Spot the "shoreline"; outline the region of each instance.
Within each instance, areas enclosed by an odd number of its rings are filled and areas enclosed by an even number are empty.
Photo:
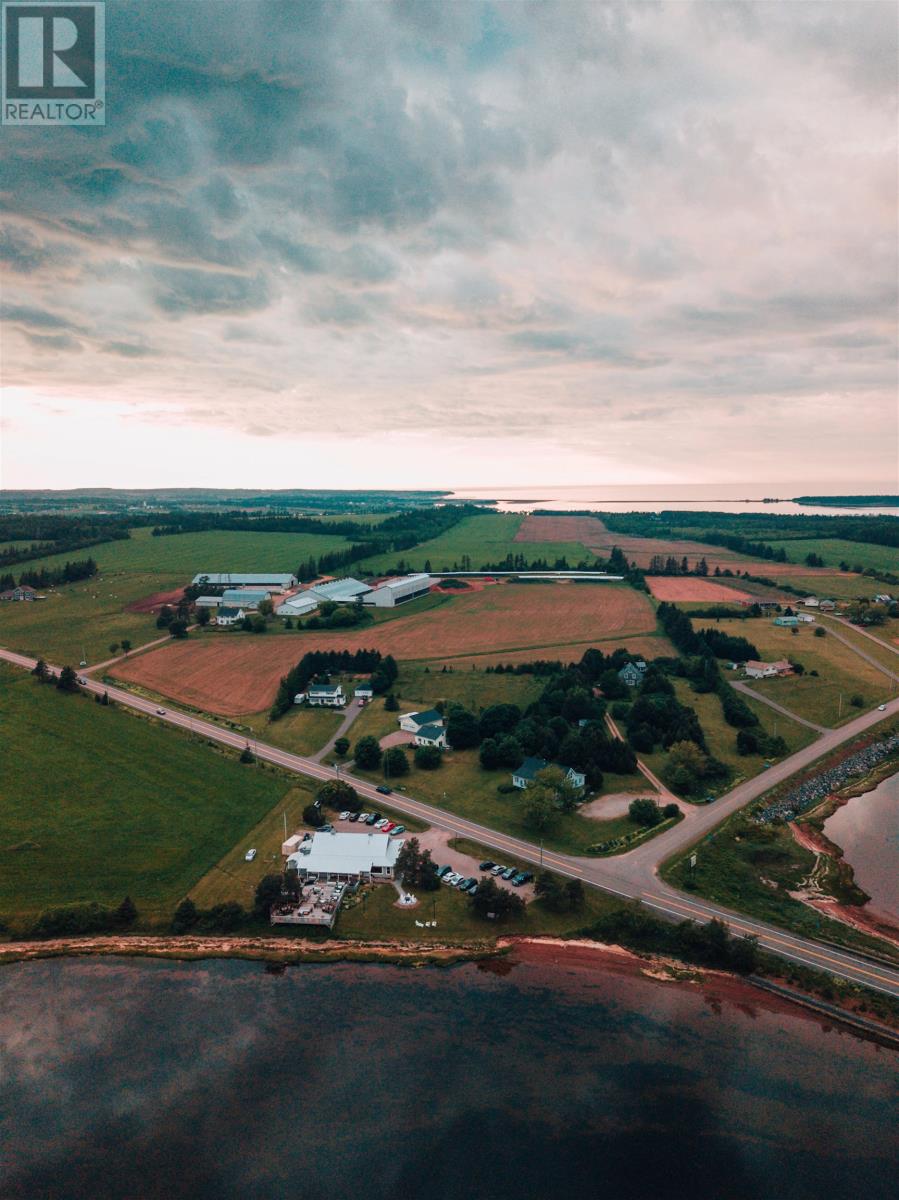
[[[855,881],[853,865],[845,859],[843,849],[824,834],[824,823],[839,809],[851,800],[875,790],[885,780],[899,772],[899,760],[890,759],[875,767],[864,776],[828,796],[816,807],[791,824],[791,833],[797,843],[817,856],[816,863],[801,892],[793,893],[796,899],[819,912],[867,934],[880,938],[899,949],[899,928],[882,916],[866,910],[872,899]],[[838,887],[847,893],[845,899],[828,891],[815,879],[824,858],[832,865]],[[818,894],[806,894],[806,889],[817,890]],[[865,897],[855,902],[850,897]]]
[[[275,971],[305,964],[380,964],[413,968],[457,966],[472,963],[501,975],[512,972],[518,962],[648,979],[660,984],[703,989],[711,988],[737,1005],[763,1002],[776,1012],[803,1012],[813,1019],[839,1024],[866,1038],[899,1050],[899,1026],[864,1018],[856,1009],[828,1003],[809,992],[796,990],[786,979],[743,976],[653,953],[642,954],[619,945],[575,937],[528,935],[500,935],[496,941],[422,946],[418,944],[389,941],[363,943],[337,939],[303,944],[270,937],[113,935],[0,944],[0,967],[55,958],[142,958],[189,962],[224,958],[257,962]]]

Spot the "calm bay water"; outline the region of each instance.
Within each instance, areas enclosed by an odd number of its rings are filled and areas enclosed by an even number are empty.
[[[852,865],[857,883],[871,898],[869,908],[899,927],[899,773],[884,780],[872,791],[851,799],[824,823],[824,834],[843,849],[846,861]]]
[[[824,515],[855,514],[899,516],[899,508],[871,508],[857,509],[840,507],[799,505],[788,498],[801,495],[897,495],[899,484],[895,480],[891,483],[869,481],[855,484],[793,483],[670,485],[613,485],[599,483],[591,486],[531,487],[460,489],[452,494],[454,499],[496,499],[499,512],[516,512],[543,509],[556,512],[569,510],[618,512],[705,511],[749,513]],[[775,499],[776,503],[764,503],[766,498]]]
[[[863,1197],[892,1197],[899,1162],[894,1106],[899,1087],[899,1057],[744,988],[726,984],[703,989],[658,982],[576,960],[546,963],[538,958],[501,973],[472,966],[414,971],[387,966],[303,966],[273,976],[254,963],[60,960],[25,964],[0,971],[0,1032],[4,1045],[0,1082],[0,1196],[33,1200],[127,1198],[279,1200],[284,1196],[443,1199],[609,1196],[619,1200]]]

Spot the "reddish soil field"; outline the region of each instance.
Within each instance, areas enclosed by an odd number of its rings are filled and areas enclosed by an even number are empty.
[[[183,589],[179,588],[171,591],[155,593],[126,605],[124,610],[136,613],[150,613],[156,611],[166,604],[176,606],[183,598]]]
[[[284,633],[262,637],[227,631],[205,633],[117,664],[114,675],[211,712],[234,715],[262,710],[272,702],[280,677],[308,651],[333,648],[373,648],[402,660],[429,660],[486,654],[508,662],[519,652],[521,658],[579,658],[588,645],[602,643],[613,646],[655,631],[655,615],[647,596],[625,587],[569,584],[505,585],[458,594],[442,607],[356,631]]]
[[[646,581],[653,596],[662,601],[737,602],[754,599],[750,594],[706,579],[691,577],[661,576],[647,576]]]
[[[488,587],[492,587],[498,584],[498,579],[491,577],[483,578],[472,578],[464,580],[467,585],[466,589],[459,589],[451,586],[447,587],[441,580],[430,589],[443,594],[457,595],[463,594],[467,591],[478,591]]]
[[[748,558],[722,548],[694,541],[639,537],[611,532],[598,517],[528,516],[523,521],[514,540],[518,542],[573,541],[581,542],[587,549],[600,556],[607,557],[613,547],[618,546],[631,562],[644,569],[650,566],[654,555],[673,556],[679,560],[686,555],[691,563],[704,557],[711,571],[717,566],[766,576],[814,575],[833,576],[841,573],[836,569],[813,569],[801,564],[785,564]]]
[[[497,651],[475,655],[464,655],[446,659],[446,664],[456,669],[474,666],[479,668],[500,663],[504,665],[532,661],[539,659],[558,660],[564,663],[577,663],[588,648],[596,648],[608,655],[618,648],[625,648],[631,653],[650,660],[656,657],[677,657],[677,652],[668,639],[662,636],[624,636],[567,644],[553,644],[513,651]],[[441,660],[434,659],[435,667],[439,667]]]

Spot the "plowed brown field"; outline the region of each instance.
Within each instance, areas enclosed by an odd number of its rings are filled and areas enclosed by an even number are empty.
[[[754,599],[749,593],[702,578],[667,576],[646,576],[646,582],[653,596],[662,601],[736,602]]]
[[[271,704],[280,677],[309,650],[373,648],[402,660],[436,660],[485,655],[504,661],[519,658],[577,658],[588,645],[655,632],[655,615],[647,596],[623,586],[569,584],[503,585],[455,596],[441,607],[358,631],[284,633],[264,637],[225,632],[198,635],[115,665],[115,676],[214,713],[229,715],[259,711]]]
[[[599,518],[567,516],[526,516],[513,540],[531,543],[577,541],[597,555],[607,557],[613,547],[618,546],[630,561],[644,569],[649,567],[653,556],[674,557],[679,560],[686,555],[691,564],[704,556],[711,571],[718,567],[757,575],[786,577],[793,575],[826,577],[841,574],[836,568],[812,569],[800,563],[778,563],[747,557],[725,549],[690,540],[639,537],[611,532]]]

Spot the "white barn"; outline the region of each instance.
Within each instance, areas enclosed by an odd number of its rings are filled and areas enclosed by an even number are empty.
[[[293,574],[285,573],[264,573],[260,574],[230,573],[217,573],[211,572],[194,575],[192,585],[208,585],[212,587],[237,588],[267,588],[279,592],[287,591],[296,586],[297,580]]]
[[[360,597],[364,598],[372,590],[369,585],[353,578],[349,577],[322,584],[313,585],[308,591],[320,600],[332,601],[338,603],[352,603]]]
[[[315,611],[318,607],[318,599],[308,592],[301,592],[285,601],[276,608],[276,615],[283,617],[301,617]]]
[[[431,575],[423,573],[417,573],[385,580],[371,591],[363,596],[363,604],[381,607],[392,607],[430,593]]]

